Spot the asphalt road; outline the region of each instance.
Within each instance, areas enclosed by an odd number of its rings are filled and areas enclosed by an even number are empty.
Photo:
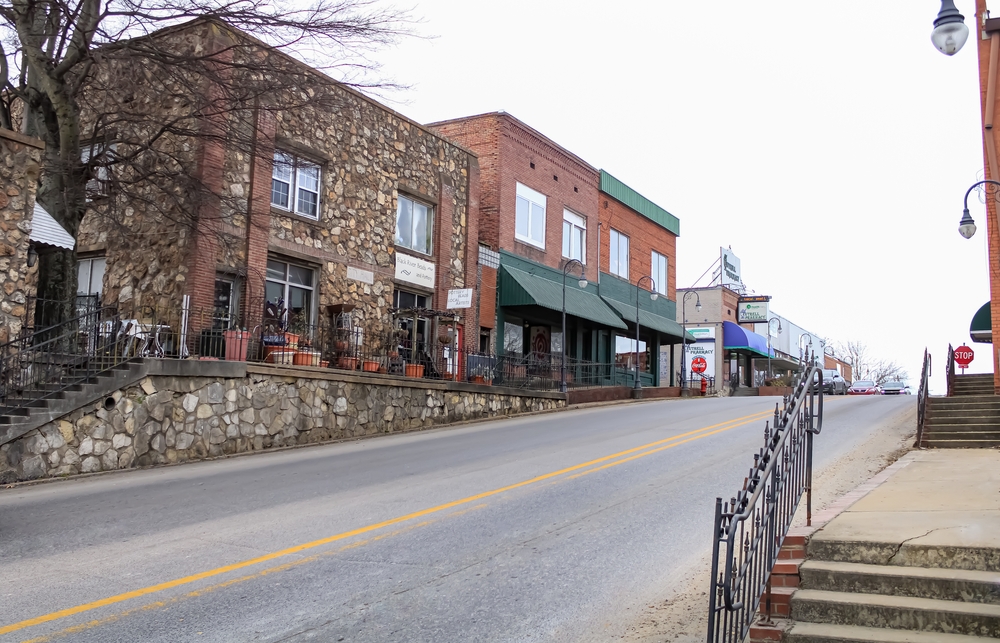
[[[127,472],[0,490],[0,643],[11,641],[379,641],[606,641],[616,636],[642,603],[682,576],[709,548],[714,497],[732,495],[750,467],[777,397],[679,400],[602,407],[150,470]],[[868,434],[915,404],[915,397],[827,398],[824,432],[814,442],[818,470],[855,448]]]

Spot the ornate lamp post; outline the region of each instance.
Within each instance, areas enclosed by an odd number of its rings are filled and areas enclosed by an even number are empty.
[[[682,328],[686,334],[686,301],[689,295],[696,294],[696,311],[700,312],[702,307],[700,300],[700,295],[695,291],[687,291],[682,298]],[[682,337],[682,347],[681,382],[682,389],[687,387],[686,363],[686,347],[687,343]]]
[[[580,288],[586,288],[588,282],[586,278],[586,270],[584,264],[578,260],[574,259],[570,259],[564,264],[563,271],[562,294],[562,319],[561,324],[562,330],[560,380],[560,392],[567,393],[566,370],[566,347],[567,343],[566,326],[566,278],[570,268],[575,265],[580,267],[581,275],[578,284]]]
[[[643,281],[648,280],[650,287],[650,299],[655,301],[658,297],[655,282],[650,276],[646,275],[639,278],[636,283],[636,316],[635,320],[636,326],[635,370],[634,391],[634,396],[638,397],[641,386],[639,374],[639,335],[640,331],[639,316],[639,306],[640,286]]]
[[[809,339],[807,346],[811,346],[813,341],[812,335],[808,333],[804,333],[799,336],[798,343],[800,351],[800,362],[804,363],[804,353],[802,341],[803,337],[808,337]]]
[[[772,317],[768,319],[768,376],[773,378],[773,374],[771,366],[771,355],[772,351],[771,346],[771,323],[776,320],[779,322],[778,327],[778,333],[780,334],[782,331],[781,322],[780,318],[776,317]]]
[[[965,195],[963,214],[959,227],[959,232],[964,238],[969,239],[974,235],[977,229],[974,221],[970,215],[968,207],[968,199],[973,189],[981,185],[988,184],[1000,187],[1000,182],[992,180],[982,180],[970,186]]]

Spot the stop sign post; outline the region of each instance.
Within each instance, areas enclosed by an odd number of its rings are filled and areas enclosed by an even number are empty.
[[[954,359],[957,365],[964,370],[970,365],[974,358],[974,351],[969,347],[964,344],[954,350]]]

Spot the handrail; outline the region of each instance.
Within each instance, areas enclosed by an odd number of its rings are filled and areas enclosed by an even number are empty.
[[[931,369],[932,365],[931,356],[925,347],[922,367],[920,383],[918,391],[917,428],[917,432],[914,446],[918,448],[921,446],[926,417],[926,407],[929,394],[929,379],[931,375]],[[949,351],[951,354],[951,348],[949,345]]]
[[[949,398],[954,395],[955,367],[954,354],[954,350],[951,344],[949,343],[946,361],[946,381],[947,385],[946,390],[946,394]]]
[[[803,494],[807,495],[807,523],[811,523],[812,439],[822,430],[823,398],[822,369],[814,364],[808,368],[804,362],[791,396],[785,398],[782,412],[775,406],[772,431],[769,421],[764,430],[765,444],[754,457],[754,464],[738,493],[726,504],[720,497],[716,500],[709,614],[708,642],[738,643],[744,640],[763,596],[769,593],[771,571]]]

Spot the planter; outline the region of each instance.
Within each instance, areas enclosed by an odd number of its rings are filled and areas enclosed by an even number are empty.
[[[287,333],[287,331],[284,335],[286,346],[289,348],[297,349],[299,341],[299,334]]]
[[[480,384],[485,385],[486,383],[484,376],[478,375],[474,375],[470,377],[469,381],[474,384]]]
[[[295,353],[293,360],[294,365],[307,366],[320,366],[320,361],[321,353],[318,351],[300,350]]]
[[[454,374],[446,372],[442,374],[442,379],[445,380],[453,380],[454,378]]]
[[[363,360],[362,365],[362,370],[365,372],[377,372],[379,368],[379,362],[371,360]]]
[[[424,368],[425,368],[423,364],[405,364],[405,374],[407,377],[422,378],[424,373]]]
[[[281,349],[282,348],[277,348],[269,353],[266,358],[266,361],[274,364],[285,365],[293,365],[296,351]]]
[[[329,361],[325,360],[321,360],[320,363],[320,367],[323,368],[328,368],[330,363]]]
[[[231,361],[246,361],[250,332],[238,330],[228,330],[223,332],[224,343],[225,347],[225,359]]]
[[[358,365],[358,358],[352,357],[340,357],[337,361],[337,367],[340,368],[350,370],[356,370]]]

